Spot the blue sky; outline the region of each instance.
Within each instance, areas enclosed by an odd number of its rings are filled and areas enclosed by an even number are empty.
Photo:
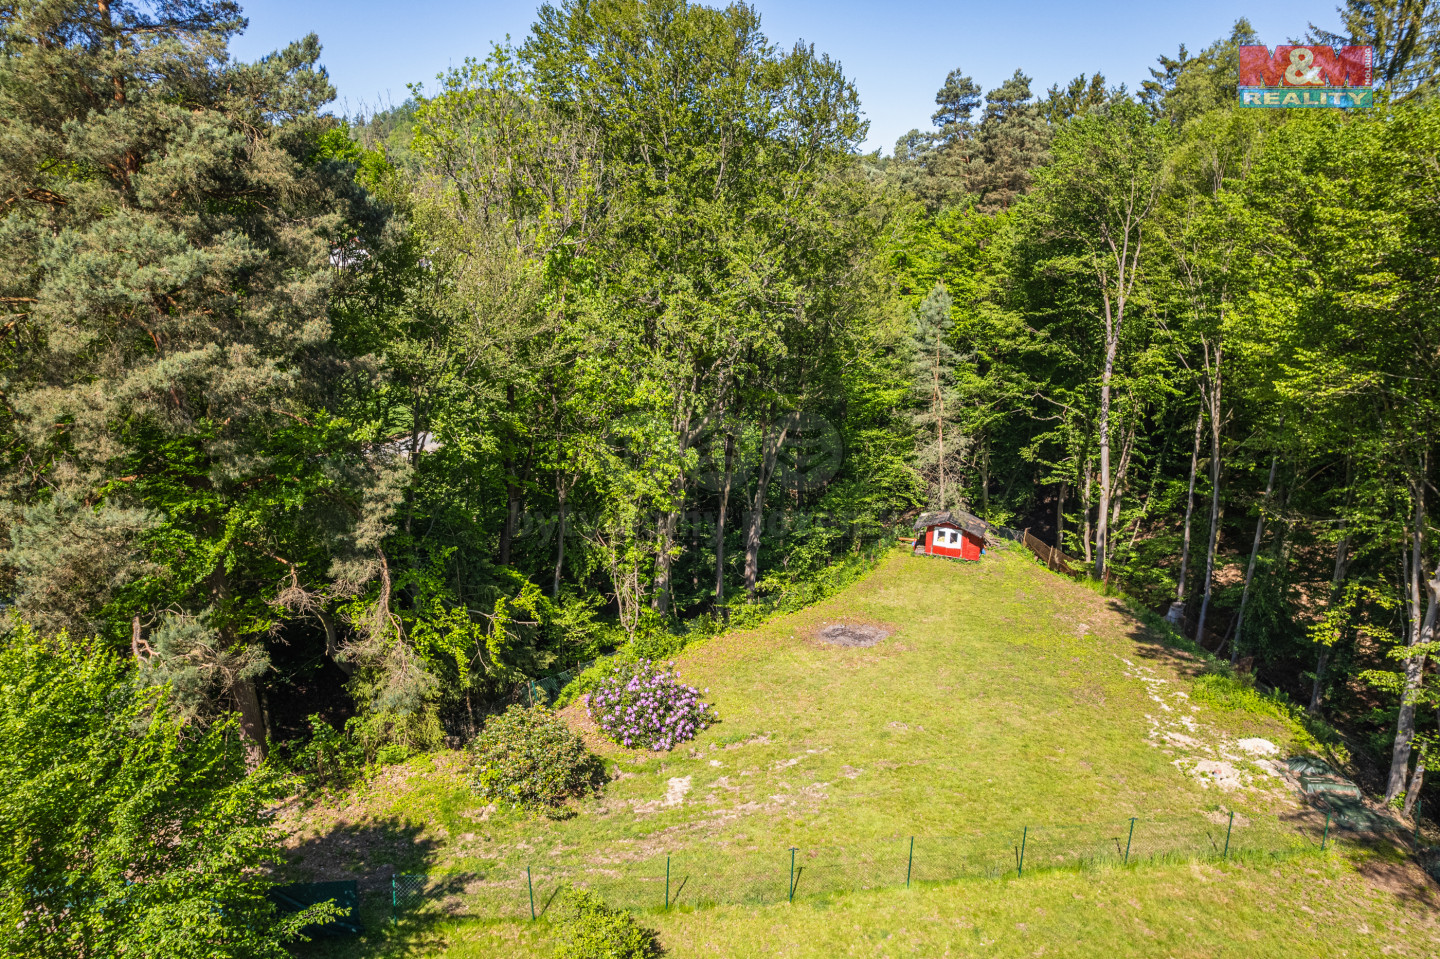
[[[839,60],[857,85],[870,126],[869,148],[891,149],[897,137],[913,127],[928,128],[934,94],[951,68],[961,67],[989,90],[1020,68],[1033,78],[1037,93],[1082,73],[1103,72],[1110,82],[1138,86],[1159,53],[1173,54],[1181,42],[1196,51],[1227,32],[1237,17],[1248,17],[1265,43],[1273,45],[1303,35],[1309,22],[1338,27],[1334,0],[1307,3],[1294,0],[1208,0],[1186,3],[1126,0],[902,2],[885,5],[847,0],[758,0],[765,31],[772,40],[787,45],[801,38]],[[242,0],[251,28],[232,47],[238,57],[251,60],[313,30],[324,46],[323,60],[339,93],[339,113],[403,102],[411,82],[432,82],[436,73],[468,56],[482,56],[508,33],[517,43],[527,34],[537,3],[532,0],[409,0],[399,3],[374,0]]]

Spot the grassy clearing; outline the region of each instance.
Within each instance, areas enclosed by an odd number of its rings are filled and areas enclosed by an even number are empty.
[[[1073,941],[1076,933],[1109,939],[1146,924],[1156,935],[1150,952],[1224,942],[1219,925],[1251,891],[1273,906],[1305,886],[1306,869],[1346,870],[1340,862],[1207,865],[1173,864],[1033,874],[1050,862],[1071,862],[1076,848],[1116,851],[1130,817],[1138,817],[1139,856],[1167,830],[1183,830],[1198,854],[1218,841],[1235,810],[1234,850],[1304,851],[1304,816],[1286,788],[1237,747],[1238,740],[1262,736],[1288,752],[1304,733],[1284,718],[1191,697],[1201,661],[1164,643],[1114,599],[1065,581],[1011,549],[971,565],[894,553],[864,580],[813,608],[691,647],[675,658],[684,680],[709,689],[723,721],[672,755],[634,755],[591,738],[616,771],[604,797],[581,804],[568,820],[550,821],[478,807],[453,753],[418,759],[338,802],[294,817],[296,878],[360,877],[377,889],[393,869],[455,876],[445,902],[484,915],[528,916],[524,870],[530,865],[541,901],[567,878],[604,889],[647,880],[645,899],[660,902],[666,855],[683,871],[748,875],[771,901],[784,893],[787,848],[823,876],[833,847],[874,851],[866,867],[882,871],[875,884],[903,887],[793,905],[728,906],[652,917],[674,955],[760,955],[758,943],[773,935],[793,955],[897,952],[970,942],[1000,956]],[[470,921],[460,926],[411,927],[401,938],[438,936],[429,946],[377,940],[361,951],[452,947],[453,955],[503,955],[502,941],[523,952],[546,924]],[[1023,827],[1030,827],[1027,876],[1021,880],[960,882],[904,890],[898,870],[907,836],[920,837],[917,879],[945,878],[953,851],[968,850],[1008,870]],[[821,644],[816,631],[838,620],[880,625],[893,634],[873,649]],[[1258,924],[1278,937],[1301,934],[1292,910]],[[1176,895],[1209,904],[1183,923],[1172,914]],[[1109,889],[1110,912],[1088,908],[1098,890]]]

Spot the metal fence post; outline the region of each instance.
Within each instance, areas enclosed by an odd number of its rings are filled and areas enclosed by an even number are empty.
[[[667,854],[666,869],[665,905],[667,911],[670,903],[670,856]]]
[[[1328,837],[1328,830],[1331,814],[1327,809],[1324,830],[1322,834],[1322,841],[1321,848],[1322,852],[1326,848],[1326,844]]]
[[[529,893],[530,908],[532,920],[536,918],[534,905],[533,882],[531,875],[531,869],[528,864],[526,868],[527,876],[527,886]]]
[[[392,925],[398,924],[398,893],[397,888],[396,875],[392,872]]]
[[[788,894],[788,901],[793,902],[793,897],[795,889],[795,857],[796,847],[791,847],[789,851],[791,852],[790,863],[790,876]]]
[[[1127,836],[1127,842],[1124,857],[1124,863],[1128,865],[1128,858],[1131,847],[1136,820],[1133,816],[1130,820],[1129,832]]]
[[[1023,877],[1023,862],[1025,853],[1026,843],[1028,836],[1028,825],[1022,830],[1022,842],[1017,867],[1017,878]]]
[[[910,837],[909,856],[907,862],[906,888],[910,887],[911,876],[913,865],[914,836]]]
[[[1229,821],[1227,827],[1227,833],[1224,850],[1222,858],[1228,859],[1228,848],[1230,844],[1231,834],[1233,830],[1234,811],[1232,809],[1229,814]]]

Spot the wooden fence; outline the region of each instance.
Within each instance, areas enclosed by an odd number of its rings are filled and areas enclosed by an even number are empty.
[[[1023,543],[1049,568],[1077,578],[1087,573],[1086,564],[1079,560],[1068,556],[1061,551],[1045,543],[1031,534],[1028,529],[1023,532]]]

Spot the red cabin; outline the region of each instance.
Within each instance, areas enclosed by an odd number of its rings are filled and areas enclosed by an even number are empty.
[[[988,524],[968,512],[956,510],[921,514],[913,526],[917,533],[914,549],[916,555],[935,555],[967,560],[980,560],[985,548],[989,529]]]

